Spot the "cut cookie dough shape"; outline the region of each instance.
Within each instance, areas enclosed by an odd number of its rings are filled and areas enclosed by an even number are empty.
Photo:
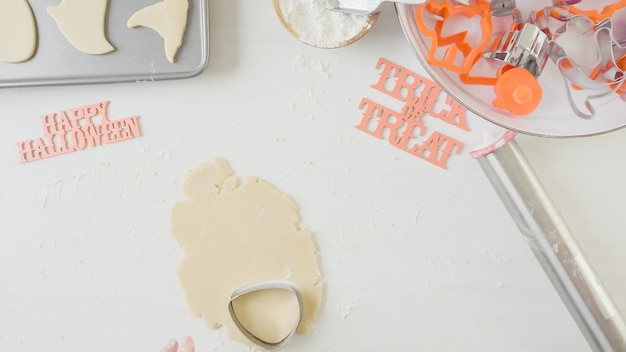
[[[88,54],[97,55],[105,54],[116,50],[108,41],[105,34],[105,23],[107,11],[108,0],[64,0],[58,5],[47,7],[47,13],[55,19],[59,28],[71,45],[80,51]]]
[[[12,63],[17,63],[29,60],[35,53],[37,42],[37,27],[32,10],[27,0],[0,0],[0,61]]]
[[[207,326],[214,329],[224,326],[232,339],[251,346],[252,342],[241,333],[231,318],[228,307],[231,294],[242,287],[261,281],[274,280],[288,280],[296,285],[301,294],[303,305],[302,321],[297,331],[302,334],[309,330],[320,308],[323,292],[318,263],[317,250],[310,232],[299,227],[298,208],[289,196],[282,193],[268,182],[255,178],[248,178],[241,184],[232,175],[232,171],[225,159],[217,159],[188,173],[183,180],[183,192],[189,199],[178,203],[172,207],[171,220],[172,234],[185,253],[178,269],[179,279],[186,299],[192,313],[202,317]],[[269,341],[283,336],[293,325],[293,310],[283,296],[264,291],[245,298],[253,301],[239,301],[246,313],[242,313],[241,319],[247,325],[261,327],[266,330],[258,332]],[[271,318],[263,308],[268,306],[284,306],[284,310],[274,309]]]
[[[141,26],[153,29],[163,38],[166,57],[170,63],[174,63],[177,52],[182,45],[184,34],[186,29],[189,5],[188,0],[165,0],[144,8],[138,11],[129,18],[127,25],[130,29]]]

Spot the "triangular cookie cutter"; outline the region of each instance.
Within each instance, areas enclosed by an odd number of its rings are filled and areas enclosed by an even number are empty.
[[[228,305],[228,310],[233,321],[242,334],[255,344],[269,350],[276,350],[282,348],[290,339],[294,335],[302,320],[304,308],[302,296],[295,284],[289,281],[265,281],[251,284],[236,290],[232,293]],[[266,290],[284,290],[290,292],[296,297],[298,304],[298,313],[297,322],[286,336],[279,341],[275,342],[266,341],[257,336],[246,328],[239,319],[234,309],[233,302],[243,296],[256,292]]]

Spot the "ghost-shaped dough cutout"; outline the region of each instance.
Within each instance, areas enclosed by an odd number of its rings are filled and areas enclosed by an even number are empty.
[[[29,60],[35,52],[37,41],[37,26],[30,6],[27,0],[0,0],[0,61],[12,63],[16,63]]]
[[[187,22],[189,4],[188,0],[165,0],[144,8],[138,11],[129,18],[127,25],[130,29],[141,26],[150,28],[158,33],[163,39],[166,56],[169,62],[174,63],[176,55],[182,44]]]
[[[59,28],[71,45],[80,51],[88,54],[97,55],[105,54],[111,52],[116,49],[108,42],[105,33],[105,23],[107,11],[108,0],[64,0],[58,5],[47,7],[47,13],[55,19]]]

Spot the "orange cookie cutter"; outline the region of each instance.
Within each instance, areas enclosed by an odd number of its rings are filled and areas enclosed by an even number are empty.
[[[626,54],[616,60],[616,62],[619,68],[626,71]],[[617,94],[622,95],[626,92],[626,85],[617,86],[619,85],[617,84],[610,86],[615,89]]]
[[[459,76],[461,82],[465,84],[472,85],[488,85],[495,86],[502,74],[510,69],[514,68],[514,66],[508,64],[504,64],[499,67],[496,73],[496,77],[482,76],[471,76],[470,72],[461,74]],[[475,63],[482,58],[478,57],[475,61]]]
[[[458,74],[468,74],[484,50],[490,44],[493,28],[490,12],[490,3],[486,0],[476,0],[475,5],[458,4],[447,0],[431,0],[417,6],[415,14],[416,23],[422,34],[430,38],[431,42],[427,57],[429,64],[447,69]],[[466,40],[468,32],[464,31],[458,32],[448,36],[443,35],[444,23],[453,16],[462,16],[467,18],[480,17],[481,37],[478,43],[474,46]],[[434,28],[430,28],[425,21],[425,16],[437,19]],[[438,49],[448,46],[441,60],[437,58]],[[464,56],[461,64],[456,63],[459,52]]]
[[[567,6],[566,8],[571,14],[578,15],[583,15],[588,17],[596,23],[598,23],[613,16],[615,12],[625,7],[626,7],[626,0],[621,0],[606,6],[600,11],[596,9],[588,10],[579,9],[574,5]]]

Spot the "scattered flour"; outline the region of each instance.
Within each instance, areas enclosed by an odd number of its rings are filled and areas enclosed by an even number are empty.
[[[309,45],[321,48],[333,48],[338,47],[352,39],[359,36],[363,31],[371,27],[370,16],[363,16],[351,15],[330,11],[330,9],[338,6],[337,0],[278,0],[281,13],[284,20],[298,36],[300,40]]]
[[[317,73],[324,78],[330,78],[332,73],[339,61],[332,62],[327,59],[320,59],[310,58],[306,55],[296,55],[292,60],[292,67],[295,69],[301,70],[305,72],[309,72],[313,71]]]

